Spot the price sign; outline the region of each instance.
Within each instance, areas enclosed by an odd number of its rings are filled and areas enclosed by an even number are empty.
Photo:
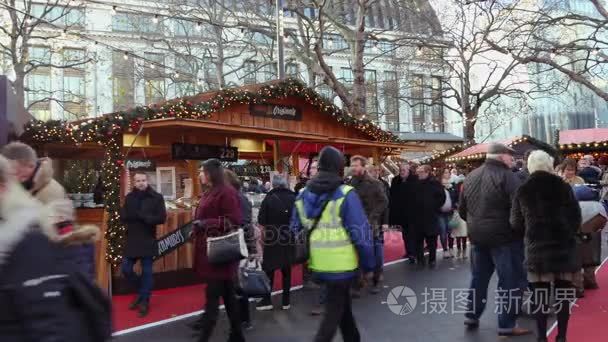
[[[175,160],[203,160],[215,158],[225,161],[234,162],[238,160],[238,148],[227,146],[221,146],[198,144],[192,144],[174,143],[172,146],[172,158]]]

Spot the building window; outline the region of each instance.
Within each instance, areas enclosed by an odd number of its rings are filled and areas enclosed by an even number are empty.
[[[416,75],[412,77],[411,84],[411,98],[413,107],[412,108],[412,120],[413,128],[414,132],[425,132],[425,116],[424,93],[424,80],[422,75]]]
[[[332,51],[345,50],[349,48],[349,47],[345,39],[341,36],[337,34],[325,34],[323,38],[323,47],[327,50],[334,50]]]
[[[144,82],[145,104],[148,105],[164,101],[166,97],[166,88],[164,75],[165,73],[164,67],[165,61],[164,55],[155,53],[145,53],[146,63],[144,67]]]
[[[112,64],[113,82],[113,99],[114,111],[126,110],[134,106],[134,62],[132,58],[124,59],[124,52],[114,50],[112,58],[113,62]]]
[[[176,37],[202,37],[206,34],[210,34],[209,27],[202,23],[196,23],[192,21],[188,20],[174,20],[174,33]]]
[[[84,10],[79,8],[64,7],[56,5],[54,5],[58,2],[54,2],[55,4],[32,4],[31,10],[31,14],[33,17],[42,19],[41,23],[45,23],[48,22],[54,25],[69,27],[84,27],[85,21]]]
[[[264,65],[262,72],[263,76],[263,81],[270,81],[276,79],[278,74],[277,69],[277,64],[275,63],[272,63]]]
[[[66,67],[63,71],[64,75],[63,84],[63,89],[64,111],[79,118],[87,115],[86,110],[86,93],[85,89],[86,73],[84,68],[84,64],[78,66],[78,63],[85,61],[85,51],[80,49],[63,49],[63,60]]]
[[[246,61],[243,66],[244,72],[244,74],[242,78],[245,85],[255,84],[257,81],[257,62],[253,61]]]
[[[176,95],[179,97],[189,96],[197,94],[196,79],[199,70],[197,61],[194,56],[184,55],[176,56],[175,63],[175,68],[179,74],[172,76],[176,86]]]
[[[291,78],[298,79],[300,78],[299,67],[297,63],[294,62],[290,62],[286,64],[286,73],[287,77]]]
[[[397,77],[397,73],[393,71],[384,71],[384,79],[383,90],[385,110],[384,116],[386,120],[387,124],[387,129],[391,131],[400,131],[399,118],[399,87]]]
[[[207,58],[203,60],[204,72],[204,81],[206,85],[206,89],[210,90],[219,88],[218,75],[218,71],[217,67],[215,63],[212,59]]]
[[[365,98],[365,109],[366,113],[370,120],[374,121],[378,121],[378,105],[377,82],[376,70],[365,70],[366,97]]]
[[[131,13],[118,13],[112,16],[112,31],[119,32],[155,33],[157,34],[162,32],[162,23],[153,23],[152,16],[148,15],[135,14]]]
[[[354,79],[352,69],[350,68],[341,68],[340,79],[344,84],[348,88],[352,87]]]
[[[50,67],[51,59],[51,50],[47,47],[30,47],[28,51],[30,61],[37,66],[27,77],[27,91],[26,98],[28,109],[38,120],[47,120],[51,119],[50,104],[50,99],[52,94],[51,89],[51,71]]]
[[[443,110],[442,91],[442,81],[440,77],[431,77],[432,82],[431,97],[432,101],[431,114],[431,120],[434,132],[445,132],[445,123]]]

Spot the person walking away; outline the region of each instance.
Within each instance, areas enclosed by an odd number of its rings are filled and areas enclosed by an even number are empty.
[[[585,290],[593,290],[599,288],[596,278],[595,273],[596,268],[601,264],[601,230],[590,233],[584,233],[581,231],[578,236],[578,253],[579,268],[573,281],[576,288],[577,299],[584,297]],[[582,211],[583,223],[587,222],[597,215],[607,217],[606,210],[604,206],[599,202],[599,195],[597,191],[587,186],[581,185],[577,185],[573,187],[575,196],[579,202]]]
[[[433,268],[436,264],[436,258],[437,242],[440,231],[439,223],[441,208],[446,201],[446,195],[443,186],[437,181],[431,177],[432,169],[429,165],[423,165],[417,168],[417,173],[419,181],[415,189],[416,193],[416,200],[413,207],[415,213],[414,222],[416,259],[420,268],[426,265],[424,253],[425,242],[429,252],[428,263],[429,267]]]
[[[415,258],[416,254],[415,247],[415,241],[413,232],[414,228],[412,222],[416,214],[413,210],[414,196],[414,190],[417,184],[418,179],[415,173],[411,171],[409,163],[401,163],[399,167],[399,175],[393,178],[390,189],[389,208],[389,225],[400,227],[404,244],[405,252],[404,258],[409,259],[411,264],[415,263]]]
[[[361,201],[370,225],[373,238],[375,262],[374,276],[371,285],[370,292],[376,294],[380,292],[379,285],[380,279],[382,275],[384,259],[384,238],[382,228],[382,223],[385,211],[388,206],[388,200],[382,183],[370,176],[367,171],[367,158],[357,155],[350,158],[352,178],[350,184],[355,190]],[[352,296],[359,297],[362,286],[355,286]]]
[[[314,339],[315,342],[332,342],[339,326],[344,341],[357,342],[361,340],[352,310],[352,301],[350,291],[353,282],[358,276],[360,267],[366,274],[366,278],[371,279],[374,266],[371,231],[361,201],[352,187],[342,184],[343,180],[340,174],[344,168],[344,155],[334,147],[328,146],[321,150],[318,167],[319,172],[307,185],[297,198],[290,228],[295,235],[303,232],[309,235],[310,256],[309,265],[315,278],[324,283],[327,289],[327,298],[323,317],[318,331]],[[314,230],[310,231],[316,219],[318,223]]]
[[[530,149],[528,151],[527,149],[523,156],[522,165],[521,169],[516,172],[517,175],[521,183],[525,182],[528,178],[530,175],[527,164],[530,154],[536,150]]]
[[[276,175],[272,181],[273,188],[262,201],[258,215],[258,223],[263,226],[264,245],[263,260],[262,267],[270,280],[271,288],[273,285],[276,271],[280,269],[282,278],[282,310],[290,310],[290,299],[291,275],[294,252],[289,225],[292,216],[296,195],[293,191],[289,190],[287,180],[283,175]],[[270,294],[257,304],[257,310],[264,311],[273,309]]]
[[[554,306],[556,311],[558,326],[557,342],[565,342],[570,314],[570,302],[575,299],[573,281],[577,268],[577,247],[576,236],[581,224],[581,210],[570,186],[553,173],[553,158],[544,151],[538,150],[531,153],[527,163],[530,174],[527,180],[517,191],[514,197],[510,220],[512,229],[525,235],[525,263],[532,292],[533,315],[535,316],[537,328],[537,342],[546,341],[548,314],[551,308],[549,298],[561,293]],[[566,295],[572,293],[571,299]],[[550,295],[552,288],[555,293]]]
[[[126,196],[124,206],[121,213],[121,218],[127,229],[126,240],[121,268],[122,274],[129,283],[138,290],[138,294],[134,301],[130,304],[129,309],[134,310],[139,308],[139,316],[143,317],[148,314],[150,297],[153,286],[153,258],[157,255],[156,242],[156,226],[166,221],[166,210],[163,196],[151,188],[148,183],[147,175],[142,172],[136,172],[133,177],[134,189]],[[141,264],[141,276],[137,276],[133,269],[134,265],[138,260]]]
[[[64,189],[53,177],[52,161],[47,158],[39,159],[34,149],[26,144],[19,142],[12,142],[2,148],[1,154],[9,160],[10,172],[33,197],[49,209],[50,219],[58,233],[54,241],[63,247],[61,257],[64,261],[74,263],[78,269],[90,278],[94,279],[95,248],[94,244],[100,236],[100,229],[94,225],[77,225],[74,221],[73,203],[67,197]]]
[[[444,253],[444,259],[449,259],[454,257],[453,251],[454,245],[454,238],[452,237],[450,223],[454,215],[454,210],[456,209],[458,200],[458,193],[456,187],[451,181],[451,174],[449,169],[445,169],[441,181],[442,185],[445,190],[446,199],[441,209],[439,218],[440,230],[440,240]]]
[[[65,280],[71,273],[76,271],[70,263],[59,262],[62,251],[54,241],[57,237],[57,233],[49,217],[48,209],[24,190],[12,175],[11,167],[7,159],[0,155],[0,308],[0,335],[3,342],[35,341],[40,342],[63,341],[74,341],[91,342],[96,341],[87,327],[88,322],[80,307],[74,307],[69,282]]]
[[[485,163],[468,175],[464,183],[459,202],[459,213],[462,219],[466,221],[470,240],[472,244],[471,253],[471,264],[472,276],[465,325],[471,329],[479,327],[479,319],[484,312],[489,282],[495,270],[498,275],[498,290],[508,295],[499,297],[502,303],[510,303],[506,309],[502,307],[498,314],[498,335],[503,336],[516,336],[530,334],[529,330],[517,327],[516,322],[519,305],[516,298],[521,298],[521,291],[524,287],[525,273],[523,265],[524,254],[522,233],[514,231],[509,223],[512,201],[520,182],[516,175],[510,170],[513,162],[514,150],[502,144],[490,144]]]
[[[203,163],[199,175],[201,183],[210,187],[208,191],[202,198],[196,215],[199,222],[199,227],[196,231],[196,252],[194,268],[199,277],[207,284],[206,293],[206,303],[201,326],[201,333],[198,342],[208,342],[217,323],[219,313],[220,296],[223,300],[230,323],[230,329],[229,342],[241,342],[245,340],[243,334],[236,298],[236,288],[235,279],[237,275],[238,261],[220,265],[211,264],[207,257],[207,238],[225,235],[243,223],[242,214],[237,191],[225,181],[224,169],[218,159],[209,159]]]

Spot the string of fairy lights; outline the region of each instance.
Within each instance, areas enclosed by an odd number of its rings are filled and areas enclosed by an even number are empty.
[[[403,142],[390,132],[384,131],[367,119],[359,119],[341,109],[298,80],[290,79],[278,83],[261,86],[257,91],[242,89],[223,89],[206,101],[195,103],[186,98],[169,102],[160,106],[142,106],[129,110],[76,122],[70,122],[55,120],[47,121],[33,120],[25,128],[25,137],[35,145],[54,142],[73,144],[96,143],[106,148],[102,169],[102,183],[106,193],[105,204],[109,217],[107,230],[105,234],[108,244],[106,259],[115,266],[121,261],[122,243],[126,230],[120,219],[120,175],[125,162],[121,146],[123,133],[137,131],[145,121],[159,119],[179,119],[202,120],[209,118],[212,113],[222,111],[231,105],[263,103],[273,100],[289,97],[299,97],[322,113],[332,117],[344,126],[351,127],[364,133],[375,141],[398,143]]]

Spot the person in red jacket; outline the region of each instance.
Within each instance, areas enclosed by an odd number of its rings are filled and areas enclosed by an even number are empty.
[[[238,266],[238,262],[221,265],[214,265],[209,262],[207,256],[207,237],[220,236],[230,231],[232,227],[242,224],[242,215],[237,191],[231,186],[225,182],[224,170],[219,160],[211,159],[203,163],[200,174],[200,183],[211,187],[201,199],[197,213],[197,218],[200,222],[200,228],[196,233],[196,243],[194,264],[195,272],[207,283],[205,312],[202,316],[200,342],[209,341],[218,319],[220,297],[222,298],[230,321],[231,330],[229,338],[230,342],[244,342],[236,297],[236,285],[235,280]]]

